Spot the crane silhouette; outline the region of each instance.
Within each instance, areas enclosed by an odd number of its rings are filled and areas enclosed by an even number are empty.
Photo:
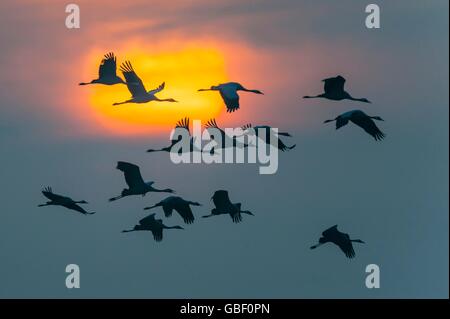
[[[156,189],[152,186],[154,183],[153,181],[145,183],[141,175],[139,167],[136,165],[131,163],[119,161],[116,168],[124,173],[125,180],[128,187],[127,189],[123,189],[120,195],[109,199],[109,201],[114,201],[127,196],[136,195],[140,195],[145,196],[146,193],[151,192],[161,192],[174,193],[173,189]]]
[[[252,124],[247,124],[242,127],[244,134],[251,135],[256,135],[256,137],[260,139],[262,138],[261,133],[265,133],[264,142],[267,144],[271,143],[273,140],[277,139],[277,148],[284,152],[295,148],[296,144],[291,146],[287,146],[279,137],[280,136],[293,137],[289,133],[285,132],[277,132],[276,134],[272,127],[266,125],[252,126]]]
[[[326,99],[339,101],[344,99],[362,102],[371,103],[370,101],[365,98],[356,98],[352,97],[349,93],[344,90],[344,85],[346,81],[344,77],[338,75],[338,76],[322,80],[324,83],[324,93],[314,96],[305,96],[302,98],[326,98]]]
[[[189,201],[177,196],[170,196],[156,204],[150,207],[145,207],[144,210],[148,210],[162,206],[165,216],[168,217],[172,216],[173,209],[183,218],[184,223],[188,224],[192,224],[195,218],[191,209],[190,205],[197,206],[201,206],[201,203]]]
[[[147,92],[145,88],[141,79],[138,77],[129,61],[125,61],[125,62],[121,64],[120,68],[125,78],[127,87],[129,91],[132,95],[132,98],[122,102],[117,102],[112,105],[119,105],[129,103],[146,103],[151,101],[168,102],[178,102],[171,98],[164,99],[160,99],[155,95],[162,91],[165,87],[165,82],[164,82],[156,88]]]
[[[222,98],[227,108],[227,112],[233,112],[239,109],[240,105],[239,104],[239,96],[237,91],[241,91],[250,92],[258,94],[264,94],[260,90],[247,89],[240,84],[235,82],[229,82],[227,83],[220,84],[216,86],[212,86],[208,89],[200,89],[197,91],[219,91]]]
[[[221,136],[221,141],[214,141],[218,144],[211,148],[210,154],[214,154],[215,153],[215,149],[224,149],[227,147],[236,147],[241,149],[244,148],[248,147],[248,144],[238,141],[237,138],[238,136],[234,135],[232,136],[228,135],[225,131],[218,126],[215,119],[211,119],[206,123],[205,127],[210,133],[210,138],[214,140],[214,134],[212,134],[211,130],[218,130]]]
[[[228,214],[231,216],[233,223],[238,223],[242,221],[242,215],[240,214],[245,214],[254,216],[254,214],[249,211],[245,211],[241,210],[241,203],[231,203],[229,198],[228,191],[224,190],[219,190],[214,193],[212,198],[215,208],[212,210],[210,215],[201,216],[204,218],[220,215]]]
[[[191,135],[189,127],[189,122],[191,121],[187,117],[180,120],[176,123],[175,129],[185,129],[190,137],[190,147],[189,152],[197,151],[201,151],[194,144],[194,139]],[[171,144],[169,146],[161,148],[162,149],[148,149],[147,152],[171,152],[173,147],[179,142],[181,141],[182,137],[180,134],[177,139],[175,139],[171,140]],[[178,154],[182,154],[184,150],[180,148],[178,151]]]
[[[140,220],[138,225],[135,225],[133,229],[127,230],[123,230],[122,232],[124,233],[136,231],[151,231],[153,235],[155,241],[159,242],[162,241],[163,237],[163,230],[166,229],[184,229],[183,227],[179,226],[168,226],[164,225],[161,219],[155,219],[155,214],[152,214]]]
[[[38,205],[38,207],[49,206],[53,205],[56,206],[62,206],[71,210],[74,210],[81,213],[85,215],[95,214],[95,212],[88,212],[80,206],[77,204],[86,204],[88,203],[84,200],[79,201],[75,201],[69,197],[68,197],[53,193],[52,188],[50,187],[46,187],[42,192],[44,196],[50,200],[43,204]]]
[[[334,119],[324,121],[325,124],[331,122],[336,121],[336,130],[343,126],[347,125],[349,121],[353,122],[353,123],[362,128],[377,141],[384,139],[385,135],[376,125],[373,119],[380,121],[385,121],[381,117],[377,116],[369,116],[361,110],[354,110],[343,113]]]
[[[99,74],[98,79],[95,79],[90,82],[82,82],[78,85],[99,84],[109,85],[120,84],[126,84],[121,78],[116,75],[116,56],[111,52],[104,55],[104,60],[103,58],[99,67]]]
[[[355,253],[353,247],[352,242],[365,243],[359,239],[350,239],[349,235],[341,232],[337,230],[337,224],[322,232],[322,236],[319,240],[319,243],[309,248],[314,249],[326,243],[333,243],[339,247],[344,253],[348,258],[355,258]]]

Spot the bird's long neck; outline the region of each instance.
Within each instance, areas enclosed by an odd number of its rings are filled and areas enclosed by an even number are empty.
[[[189,201],[188,202],[189,205],[197,206],[201,206],[200,203]]]
[[[143,208],[145,209],[143,210],[148,210],[161,206],[161,204],[159,203],[152,206]]]
[[[307,99],[314,98],[324,98],[324,94],[317,94],[319,95],[311,96],[304,96],[303,98]]]
[[[164,102],[176,102],[174,99],[170,98],[164,99],[160,99],[155,96],[154,95],[154,99],[155,101]]]
[[[132,102],[132,100],[128,100],[126,101],[113,103],[114,106],[125,104]]]
[[[310,249],[314,249],[319,247],[325,243],[318,243],[318,244],[311,246]]]
[[[172,193],[173,191],[173,190],[166,188],[168,189],[157,189],[153,188],[152,191],[155,192],[163,192]]]
[[[146,151],[148,152],[159,152],[164,151],[169,152],[171,148],[170,145],[169,147],[165,147],[160,149],[150,149]]]
[[[96,79],[94,80],[93,80],[90,82],[82,82],[78,84],[80,85],[85,85],[94,84],[98,82],[98,80]]]
[[[364,98],[356,98],[352,97],[349,93],[345,92],[346,96],[347,94],[347,99],[354,101],[365,102],[366,102],[368,101]]]
[[[163,225],[163,228],[166,229],[181,229],[180,226],[167,226]]]

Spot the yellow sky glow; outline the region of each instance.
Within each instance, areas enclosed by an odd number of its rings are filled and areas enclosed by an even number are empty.
[[[156,95],[160,98],[175,98],[179,103],[161,102],[152,101],[144,104],[126,104],[114,107],[112,103],[128,100],[131,96],[125,85],[108,86],[95,84],[83,87],[83,89],[89,90],[88,101],[98,122],[105,128],[117,134],[122,135],[138,134],[144,132],[158,131],[172,126],[181,118],[186,116],[204,121],[217,116],[224,108],[220,95],[196,91],[200,88],[206,88],[212,85],[227,81],[224,57],[219,50],[202,46],[191,46],[176,50],[170,49],[148,50],[137,46],[124,49],[116,52],[118,68],[123,61],[130,60],[136,73],[142,80],[147,91],[155,88],[165,81],[165,89]],[[99,50],[93,50],[86,59],[88,67],[86,68],[92,78],[96,77],[100,61],[104,53]],[[118,69],[118,76],[124,77]]]

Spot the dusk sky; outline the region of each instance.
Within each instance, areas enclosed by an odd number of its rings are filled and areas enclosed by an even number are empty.
[[[0,220],[0,297],[58,298],[104,297],[175,298],[448,298],[449,183],[448,176],[449,82],[448,1],[375,1],[381,9],[381,29],[367,29],[365,7],[369,2],[351,0],[169,1],[74,1],[81,9],[81,29],[67,29],[65,25],[67,1],[5,1],[0,2],[1,73],[0,78],[0,131],[2,175],[0,182],[2,201]],[[173,124],[185,116],[204,121],[214,117],[222,127],[239,127],[246,124],[270,125],[293,135],[283,140],[297,148],[280,154],[277,174],[260,176],[257,164],[172,164],[167,153],[146,153],[146,149],[167,146]],[[178,215],[165,219],[161,209],[155,210],[167,225],[184,225],[186,230],[164,232],[164,240],[158,244],[147,232],[121,234],[149,213],[142,209],[163,199],[166,194],[149,194],[107,202],[126,186],[122,173],[115,168],[118,160],[138,164],[145,180],[153,180],[159,188],[174,188],[179,196],[204,204],[193,208],[196,222],[186,226]],[[158,96],[176,98],[180,103],[153,102],[115,107],[111,104],[130,97],[126,86],[77,85],[97,77],[99,63],[106,52],[115,52],[119,64],[129,59],[149,91],[165,81],[166,87]],[[336,131],[334,125],[322,123],[354,108],[373,116],[381,116],[386,122],[376,122],[387,138],[378,142],[352,123]],[[228,189],[231,198],[256,214],[235,225],[228,216],[202,219],[213,207],[210,197],[217,189]],[[324,229],[337,224],[340,230],[367,242],[355,246],[356,258],[349,260],[332,244],[310,251]],[[323,92],[322,79],[339,75],[346,77],[346,89],[356,97],[368,97],[372,104],[301,98]],[[201,88],[232,81],[263,91],[264,95],[241,92],[240,110],[228,114],[218,92],[196,92]],[[95,215],[84,216],[60,207],[36,207],[46,201],[40,190],[51,185],[56,193],[87,200]],[[81,289],[67,289],[65,267],[72,262],[81,266]],[[376,263],[381,268],[381,289],[367,289],[365,267]]]

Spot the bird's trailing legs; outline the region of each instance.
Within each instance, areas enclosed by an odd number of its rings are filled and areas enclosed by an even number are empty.
[[[44,204],[39,204],[38,207],[42,207],[52,205],[52,203],[50,202],[48,202]]]
[[[123,195],[118,195],[118,196],[110,198],[109,200],[110,202],[120,199],[124,197]]]

